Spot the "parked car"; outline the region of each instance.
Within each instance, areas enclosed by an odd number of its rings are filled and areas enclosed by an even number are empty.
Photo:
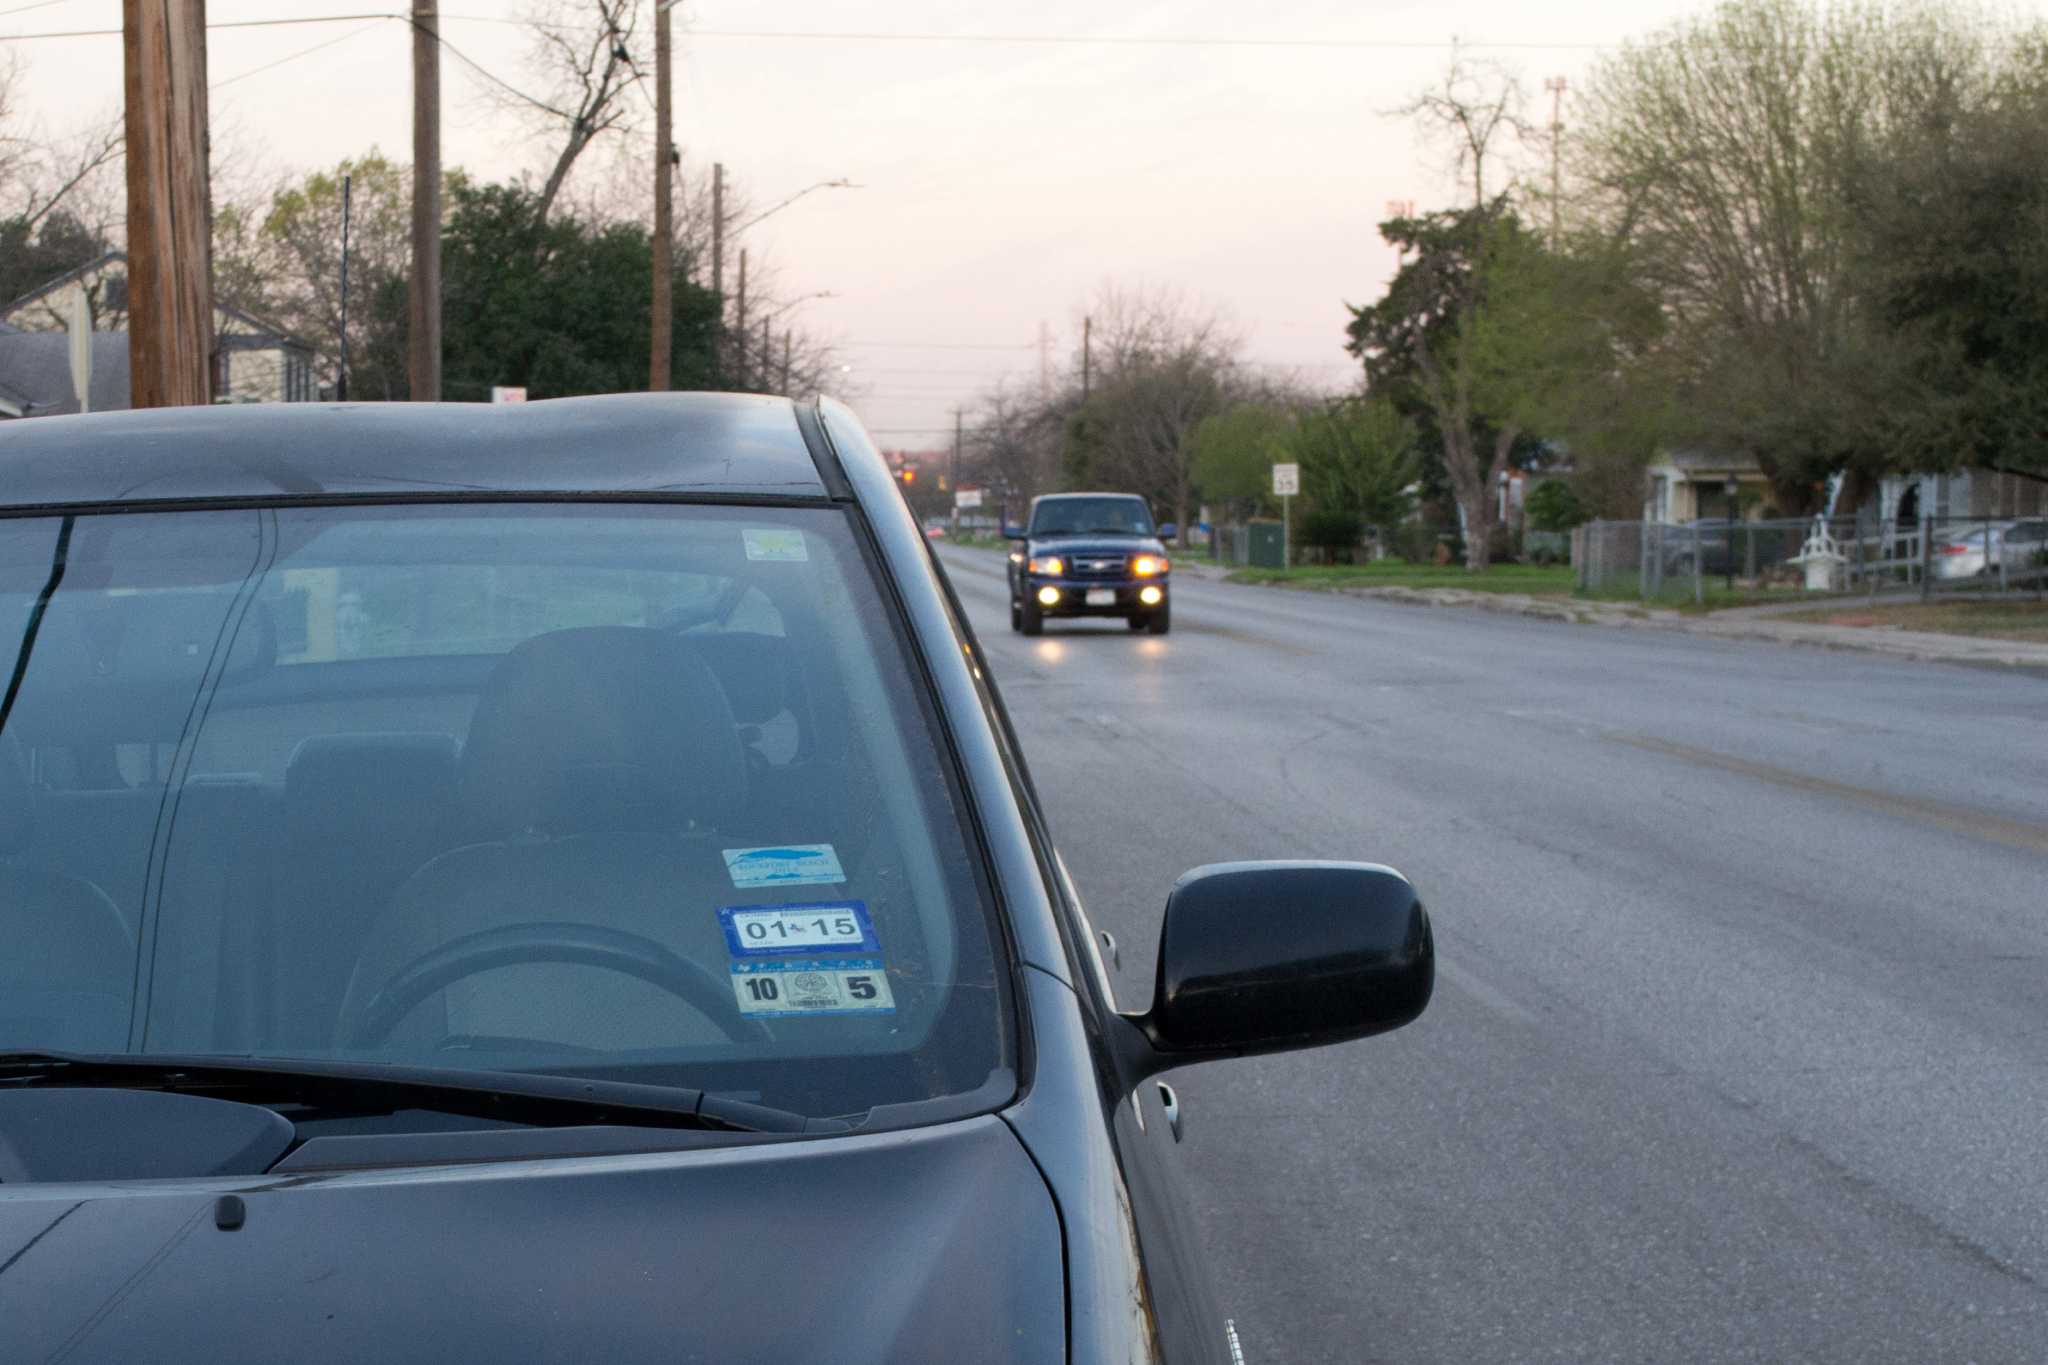
[[[2048,519],[2035,518],[2015,522],[2006,527],[1999,539],[1998,560],[2008,579],[2036,580],[2048,573]]]
[[[1400,874],[1368,863],[1233,863],[1193,869],[1167,890],[1152,1004],[1120,1012],[1093,927],[1058,858],[987,661],[882,457],[843,406],[673,393],[506,405],[270,405],[142,411],[0,424],[0,616],[13,624],[0,734],[0,1215],[0,1360],[1237,1362],[1180,1184],[1174,1067],[1366,1037],[1414,1020],[1433,989],[1430,919]]]
[[[1071,493],[1041,496],[1033,501],[1027,525],[1005,531],[1024,544],[1010,555],[1007,574],[1012,628],[1026,635],[1039,635],[1046,617],[1123,616],[1131,629],[1162,635],[1170,631],[1170,560],[1142,497],[1112,493]]]
[[[1936,535],[1929,552],[1934,577],[1939,580],[1951,581],[1978,577],[1998,567],[2000,543],[2010,523],[1976,524],[1966,529],[1951,527]]]

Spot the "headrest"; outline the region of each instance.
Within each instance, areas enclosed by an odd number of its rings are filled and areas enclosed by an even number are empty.
[[[396,826],[416,833],[421,821],[445,820],[455,787],[457,745],[453,736],[433,733],[369,733],[309,736],[296,746],[288,763],[285,781],[287,831],[296,837],[322,837]]]
[[[523,642],[498,663],[479,701],[461,757],[458,793],[469,835],[499,838],[526,832],[562,834],[599,830],[675,830],[714,823],[715,815],[741,807],[746,799],[746,765],[731,708],[715,677],[688,641],[647,628],[593,627],[552,632]]]
[[[0,855],[18,853],[29,847],[34,840],[34,814],[31,790],[25,767],[21,762],[18,743],[10,736],[0,736]]]

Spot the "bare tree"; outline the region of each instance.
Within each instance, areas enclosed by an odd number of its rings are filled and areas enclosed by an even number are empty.
[[[537,94],[529,95],[507,88],[497,98],[563,140],[539,191],[539,214],[546,219],[580,158],[606,133],[631,129],[636,109],[632,88],[650,63],[638,30],[639,0],[537,0],[522,17],[533,36],[528,66],[541,83]]]
[[[1523,115],[1527,97],[1516,72],[1497,64],[1472,61],[1455,51],[1440,80],[1393,113],[1414,123],[1425,137],[1449,148],[1455,178],[1470,185],[1470,204],[1477,209],[1490,202],[1486,176],[1507,153],[1507,140],[1524,140],[1538,133]]]
[[[33,232],[54,213],[63,208],[86,229],[102,236],[119,228],[121,214],[105,212],[112,197],[106,193],[105,172],[120,160],[124,144],[123,121],[118,113],[89,122],[69,137],[50,138],[24,116],[18,104],[19,59],[0,55],[0,217],[15,221],[19,230]]]
[[[1094,372],[1088,398],[1068,421],[1065,460],[1067,477],[1140,492],[1171,508],[1184,541],[1194,490],[1195,428],[1225,407],[1241,382],[1236,367],[1243,340],[1215,311],[1173,290],[1127,288],[1109,283],[1099,290],[1089,311],[1096,341]]]

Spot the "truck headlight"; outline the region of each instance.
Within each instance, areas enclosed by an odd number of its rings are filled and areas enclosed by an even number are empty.
[[[1064,564],[1061,558],[1057,556],[1032,557],[1027,563],[1027,569],[1029,573],[1057,576],[1064,572]]]
[[[1166,557],[1146,554],[1141,554],[1133,559],[1131,566],[1133,574],[1138,577],[1152,577],[1166,574],[1170,568],[1170,562]]]

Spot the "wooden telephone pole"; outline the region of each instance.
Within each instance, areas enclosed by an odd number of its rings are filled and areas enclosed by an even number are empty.
[[[656,5],[655,22],[655,111],[656,115],[652,293],[651,297],[649,390],[666,391],[671,383],[673,349],[673,173],[677,155],[674,147],[671,72],[671,0]]]
[[[208,404],[213,398],[214,341],[211,276],[205,0],[123,0],[123,11],[131,405],[136,408]]]
[[[724,374],[723,335],[725,311],[724,278],[724,175],[722,163],[714,163],[712,194],[712,288],[719,316],[712,332],[713,361]]]
[[[747,307],[747,248],[741,248],[738,259],[738,272],[735,313],[735,324],[732,330],[734,344],[730,358],[732,386],[734,390],[747,390],[747,360],[746,355],[748,340]]]
[[[414,156],[412,218],[412,268],[408,289],[408,361],[409,393],[412,401],[435,402],[441,399],[442,360],[439,46],[437,0],[413,0]]]

